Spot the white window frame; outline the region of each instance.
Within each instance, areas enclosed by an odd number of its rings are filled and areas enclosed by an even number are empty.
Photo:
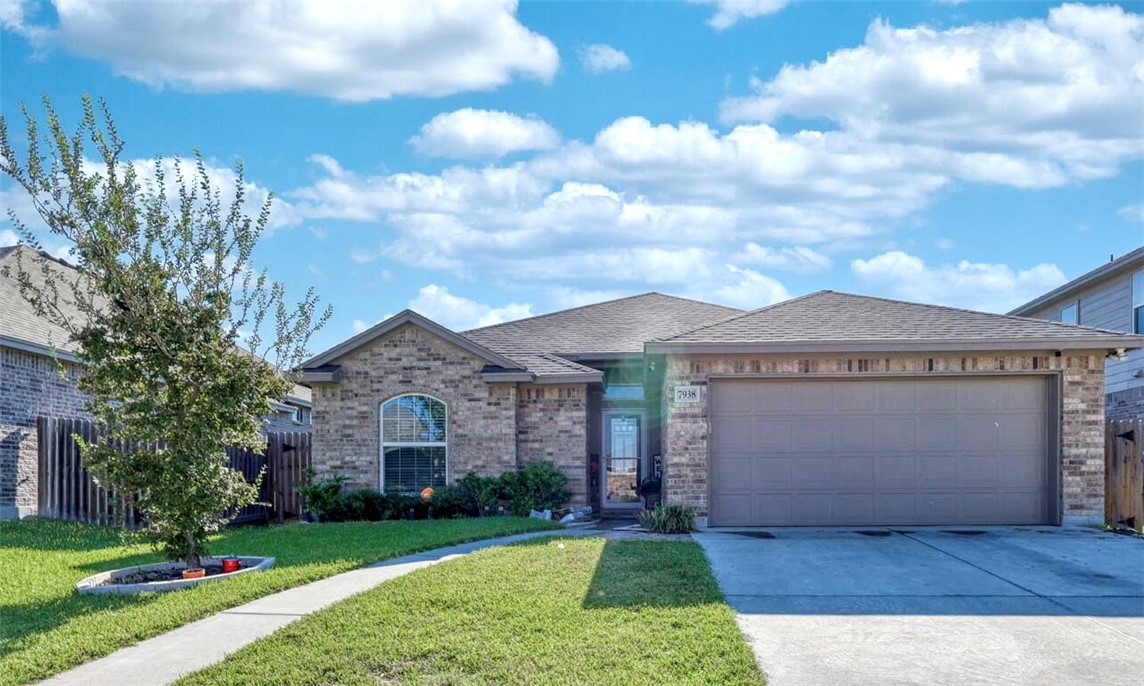
[[[1143,286],[1144,284],[1144,271],[1140,271],[1133,274],[1130,286],[1131,290],[1131,302],[1132,306],[1130,311],[1131,319],[1131,323],[1129,329],[1132,333],[1141,333],[1137,328],[1138,317],[1137,312],[1141,307],[1144,307],[1144,288],[1137,288],[1138,279]]]
[[[378,425],[379,433],[379,490],[385,493],[385,448],[390,447],[440,447],[445,449],[445,482],[449,482],[449,414],[448,403],[432,394],[416,392],[409,392],[390,397],[379,403]],[[384,409],[385,405],[404,397],[427,397],[440,403],[444,408],[445,440],[440,442],[414,442],[386,441],[384,433]]]
[[[1059,309],[1058,314],[1058,322],[1076,325],[1080,325],[1081,321],[1080,302],[1079,300],[1074,300]],[[1064,317],[1065,310],[1074,309],[1076,314],[1074,322],[1065,322]]]

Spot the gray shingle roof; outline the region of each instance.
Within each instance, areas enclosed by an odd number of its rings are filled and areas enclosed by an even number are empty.
[[[19,263],[35,282],[43,284],[38,259],[34,250],[26,246],[19,245],[0,248],[0,339],[6,339],[9,344],[23,344],[46,352],[54,348],[65,353],[75,353],[76,347],[67,331],[38,316],[32,306],[20,295],[17,278]],[[74,278],[79,275],[71,265],[41,253],[48,261],[49,267],[57,270],[67,278]],[[60,306],[68,316],[80,322],[82,314],[67,302],[68,289],[61,285],[60,292]],[[7,277],[2,272],[6,266],[9,272]]]
[[[600,354],[633,353],[642,354],[645,342],[674,335],[743,311],[728,307],[652,292],[462,332],[464,337],[514,360],[521,353],[550,353],[587,359]]]
[[[739,315],[649,344],[649,349],[665,350],[682,347],[747,345],[806,351],[849,348],[854,350],[961,349],[1067,347],[1142,347],[1144,338],[1117,332],[1004,315],[826,291],[821,291]]]

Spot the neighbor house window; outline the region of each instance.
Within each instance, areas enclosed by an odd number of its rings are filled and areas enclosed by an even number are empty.
[[[1134,275],[1132,286],[1133,310],[1133,332],[1139,334],[1144,332],[1144,272],[1139,272]]]
[[[303,424],[311,424],[311,412],[310,408],[299,407],[295,407],[294,414],[294,421]]]
[[[381,407],[381,490],[399,490],[405,492],[418,492],[427,487],[445,486],[447,449],[446,424],[446,405],[441,401],[428,395],[402,395],[384,402]]]
[[[1060,309],[1060,323],[1075,325],[1079,324],[1079,302],[1074,302]]]

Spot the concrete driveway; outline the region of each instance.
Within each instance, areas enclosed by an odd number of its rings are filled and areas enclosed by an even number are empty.
[[[917,527],[894,529],[751,529],[736,533],[718,528],[694,535],[706,552],[718,579],[772,686],[839,684],[1086,684],[1105,686],[1144,684],[1144,540],[1082,528],[1031,527],[966,529]]]

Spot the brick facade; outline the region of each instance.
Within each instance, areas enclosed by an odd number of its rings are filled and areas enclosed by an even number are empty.
[[[1144,386],[1107,394],[1106,399],[1106,418],[1119,420],[1144,418]]]
[[[450,481],[471,472],[492,476],[517,467],[516,413],[518,408],[516,384],[488,384],[480,376],[486,362],[430,333],[408,324],[339,359],[342,377],[339,383],[313,385],[313,457],[315,470],[326,475],[340,474],[349,478],[351,486],[378,488],[380,483],[380,403],[400,394],[423,393],[445,401],[447,408],[447,474]]]
[[[676,385],[706,385],[710,375],[788,375],[795,377],[834,376],[872,376],[889,373],[929,376],[1006,371],[1017,373],[1049,370],[1061,376],[1060,445],[1062,514],[1070,519],[1093,518],[1103,515],[1104,485],[1104,351],[1081,351],[1057,357],[1042,352],[968,356],[944,354],[900,354],[848,356],[730,355],[668,355],[664,387],[665,501],[689,506],[706,516],[708,502],[708,434],[706,390],[701,403],[673,404],[671,390]]]
[[[81,368],[61,361],[61,368],[50,357],[0,346],[0,520],[35,514],[38,495],[38,444],[35,419],[40,415],[85,417],[84,408],[85,397],[76,387]]]
[[[543,385],[521,384],[518,394],[517,407],[517,454],[520,462],[545,461],[553,463],[563,471],[568,480],[567,487],[573,494],[572,503],[577,506],[587,504],[587,435],[587,385]]]

